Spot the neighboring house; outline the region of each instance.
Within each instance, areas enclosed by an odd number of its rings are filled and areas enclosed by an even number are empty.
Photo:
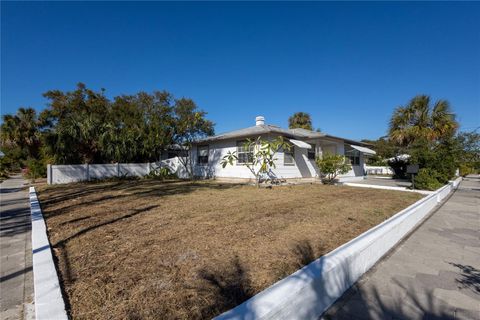
[[[244,150],[243,145],[247,138],[255,139],[259,136],[263,139],[274,139],[281,136],[293,146],[288,152],[281,150],[275,155],[275,160],[276,167],[271,170],[269,177],[281,179],[314,179],[319,177],[318,168],[315,163],[315,158],[327,152],[344,155],[351,161],[352,170],[348,173],[339,177],[340,181],[363,179],[365,172],[364,158],[369,155],[374,155],[375,151],[368,148],[369,144],[333,136],[324,133],[301,129],[284,129],[277,126],[265,124],[264,117],[258,115],[254,126],[210,137],[197,142],[193,146],[191,152],[193,163],[194,176],[208,178],[229,178],[254,179],[253,174],[242,164],[248,157],[249,150]],[[223,168],[220,162],[229,150],[237,153],[239,160],[233,166],[229,165]]]

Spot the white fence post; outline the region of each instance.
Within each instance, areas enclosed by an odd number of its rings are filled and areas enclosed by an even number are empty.
[[[52,179],[53,181],[52,174],[52,166],[51,164],[47,164],[47,184],[52,184]]]

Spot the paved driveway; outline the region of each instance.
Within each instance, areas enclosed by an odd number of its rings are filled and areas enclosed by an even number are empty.
[[[456,192],[408,238],[350,289],[323,317],[323,319],[465,319],[473,320],[480,319],[480,175],[467,177]]]
[[[409,187],[411,186],[411,182],[407,180],[397,179],[375,177],[370,175],[366,177],[366,179],[360,181],[356,181],[353,183],[363,184],[376,185],[392,187]]]
[[[31,241],[31,228],[28,192],[25,186],[25,180],[20,176],[15,176],[0,184],[0,242],[1,246],[0,289],[0,319],[5,320],[32,319],[34,315],[33,306],[33,287]]]

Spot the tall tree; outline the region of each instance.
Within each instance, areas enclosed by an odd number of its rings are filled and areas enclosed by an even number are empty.
[[[288,119],[289,123],[289,128],[292,129],[297,128],[301,128],[309,130],[313,130],[311,118],[310,114],[303,112],[296,112]]]
[[[2,148],[6,151],[9,149],[13,149],[18,148],[25,158],[35,158],[39,156],[40,144],[39,122],[37,114],[35,110],[31,108],[19,108],[15,115],[9,115],[7,114],[3,116],[3,122],[0,129],[0,140]]]
[[[420,95],[415,97],[405,106],[401,106],[395,109],[394,113],[390,121],[389,130],[389,138],[401,146],[408,146],[415,142],[415,140],[421,139],[432,142],[452,137],[455,133],[459,125],[455,119],[455,115],[452,112],[448,101],[444,100],[439,100],[432,106],[430,103],[430,97],[426,95]]]
[[[480,134],[474,131],[470,132],[462,132],[457,135],[456,139],[459,145],[460,150],[461,150],[459,158],[460,163],[464,168],[467,167],[472,170],[480,170]]]
[[[50,100],[49,108],[43,111],[41,115],[45,137],[45,141],[46,153],[54,158],[54,163],[86,163],[103,162],[102,155],[99,144],[99,137],[103,134],[110,106],[110,102],[105,96],[103,90],[100,92],[96,92],[87,88],[84,84],[79,83],[76,90],[71,92],[63,92],[56,90],[49,91],[43,95]]]
[[[191,153],[192,143],[197,140],[201,139],[214,134],[214,123],[205,118],[206,112],[198,108],[194,101],[190,99],[183,98],[181,99],[175,100],[174,113],[175,129],[174,138],[174,142],[178,145],[190,151],[190,156],[186,157],[179,157],[180,161],[185,168],[190,177],[193,177],[193,170]]]

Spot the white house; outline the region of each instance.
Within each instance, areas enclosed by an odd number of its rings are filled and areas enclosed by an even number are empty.
[[[249,152],[242,147],[246,138],[254,139],[258,137],[265,139],[273,139],[281,136],[292,145],[291,151],[279,151],[276,155],[275,167],[269,175],[281,179],[314,179],[320,177],[314,159],[326,152],[344,155],[351,161],[352,169],[346,174],[339,177],[339,181],[362,180],[365,172],[364,165],[364,157],[370,155],[374,155],[375,151],[368,148],[369,144],[333,136],[324,133],[301,129],[284,129],[274,125],[266,125],[264,117],[258,115],[254,126],[225,133],[210,137],[197,142],[193,146],[191,152],[194,176],[207,178],[254,179],[252,173],[243,164],[240,159],[248,159],[244,154]],[[240,158],[233,166],[229,165],[223,168],[220,162],[228,151],[235,151]]]

